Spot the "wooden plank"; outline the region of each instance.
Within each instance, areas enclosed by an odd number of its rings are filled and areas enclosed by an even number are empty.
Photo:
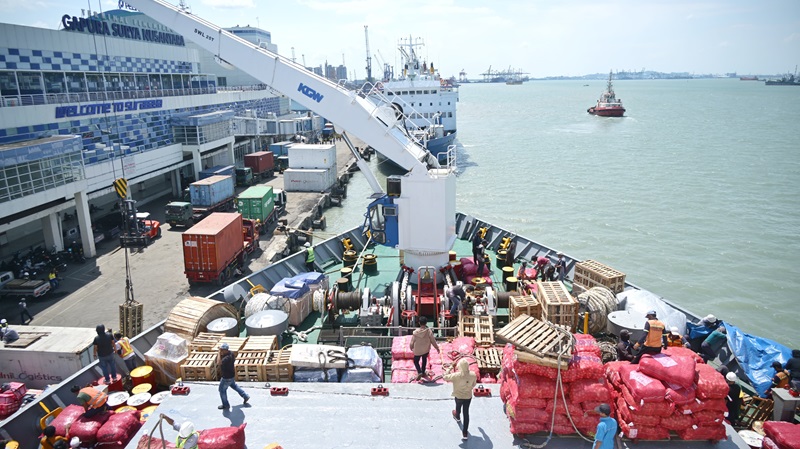
[[[278,349],[278,342],[276,336],[250,336],[247,340],[243,347],[242,346],[242,351],[269,351]]]
[[[47,332],[18,332],[19,338],[13,342],[5,344],[5,347],[16,348],[25,348],[30,345],[42,338],[51,334]]]

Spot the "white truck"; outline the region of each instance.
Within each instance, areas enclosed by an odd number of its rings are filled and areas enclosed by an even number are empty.
[[[37,298],[43,296],[49,291],[51,287],[49,282],[45,280],[33,279],[16,279],[11,271],[0,272],[0,297],[13,296],[31,298]]]

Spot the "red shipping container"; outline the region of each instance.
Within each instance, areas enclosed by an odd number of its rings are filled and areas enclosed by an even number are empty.
[[[214,281],[217,277],[244,249],[244,243],[242,215],[237,213],[213,213],[182,234],[185,273],[190,281],[202,281],[207,282]]]
[[[260,174],[274,169],[274,157],[272,151],[263,151],[255,153],[247,154],[244,157],[244,166],[252,169],[255,174]]]

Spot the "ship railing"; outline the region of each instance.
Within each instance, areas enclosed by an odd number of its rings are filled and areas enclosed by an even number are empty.
[[[207,87],[195,87],[164,89],[153,88],[100,91],[69,93],[59,93],[7,95],[0,97],[0,107],[10,107],[55,104],[132,100],[140,99],[211,94],[217,93],[220,89],[213,86]]]

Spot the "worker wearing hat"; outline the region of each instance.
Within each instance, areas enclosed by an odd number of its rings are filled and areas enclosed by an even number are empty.
[[[195,429],[194,424],[190,421],[185,421],[179,425],[171,418],[166,415],[162,414],[159,416],[175,429],[178,433],[175,444],[176,449],[197,449],[198,446],[199,434]]]
[[[249,400],[250,396],[235,383],[235,357],[234,353],[230,351],[228,343],[223,343],[219,346],[220,355],[221,377],[219,387],[219,392],[222,404],[217,408],[221,410],[226,410],[230,408],[227,396],[227,389],[230,387],[240,395],[243,399],[243,403],[247,404]]]
[[[670,332],[664,335],[663,340],[663,347],[688,347],[688,344],[680,333],[678,327],[674,326],[670,328]]]
[[[600,420],[595,433],[595,438],[591,449],[615,449],[615,437],[618,429],[618,425],[615,419],[610,417],[611,412],[611,408],[607,403],[602,403],[589,412],[584,412],[584,416],[590,413],[596,414],[600,416]]]
[[[725,377],[729,386],[729,391],[726,400],[728,411],[728,420],[732,425],[736,426],[738,422],[739,411],[742,405],[741,388],[738,383],[738,378],[734,372],[728,372]]]
[[[315,260],[315,254],[314,250],[311,246],[310,242],[305,242],[304,246],[306,253],[306,259],[305,264],[307,272],[314,272],[315,270],[314,264]]]
[[[108,397],[106,393],[92,386],[81,388],[77,385],[74,385],[70,388],[72,393],[76,394],[78,402],[83,406],[86,411],[84,415],[86,418],[90,418],[95,415],[108,409],[107,402]]]
[[[559,281],[563,282],[566,276],[566,261],[563,253],[558,251],[557,256],[558,258],[555,264],[555,267],[558,278]]]
[[[649,310],[646,315],[647,320],[644,326],[644,334],[634,346],[634,350],[638,350],[630,363],[637,365],[643,354],[657,354],[661,352],[663,335],[666,327],[664,323],[657,319],[657,314],[655,310]]]

